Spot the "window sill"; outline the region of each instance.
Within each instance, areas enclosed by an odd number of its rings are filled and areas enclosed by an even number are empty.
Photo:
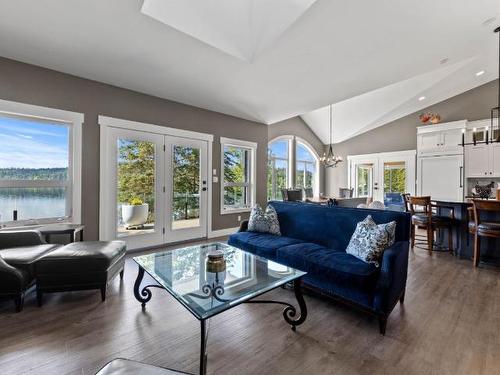
[[[238,209],[234,208],[236,209],[229,209],[221,210],[221,215],[231,214],[242,213],[246,213],[251,211],[251,208],[244,208]]]
[[[46,225],[57,224],[71,224],[73,223],[71,219],[63,220],[52,220],[42,219],[40,220],[35,220],[17,221],[13,221],[0,223],[0,230],[12,230],[35,229]]]

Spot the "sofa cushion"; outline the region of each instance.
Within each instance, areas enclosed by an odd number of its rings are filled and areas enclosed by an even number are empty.
[[[291,267],[297,268],[310,274],[319,276],[323,279],[332,279],[336,284],[345,286],[349,288],[359,288],[366,291],[375,289],[377,278],[380,270],[372,264],[366,263],[342,250],[333,250],[310,243],[301,243],[282,247],[277,250],[277,261]]]
[[[58,248],[61,245],[49,244],[45,244],[43,245],[27,246],[8,248],[0,250],[0,255],[6,263],[10,265],[23,270],[27,272],[31,275],[35,274],[34,273],[34,265],[36,261],[45,255]]]
[[[369,214],[364,220],[358,223],[355,231],[347,247],[346,252],[367,263],[372,263],[377,266],[384,250],[392,245],[394,242],[396,223],[395,221],[378,225],[373,220]]]
[[[279,223],[277,214],[275,210],[272,206],[268,205],[264,211],[258,203],[252,209],[250,215],[248,225],[248,231],[263,233],[267,233],[280,236],[281,235]]]
[[[233,234],[229,237],[228,244],[253,253],[260,256],[273,260],[276,260],[276,251],[278,248],[303,242],[303,241],[293,238],[253,232],[240,232]]]

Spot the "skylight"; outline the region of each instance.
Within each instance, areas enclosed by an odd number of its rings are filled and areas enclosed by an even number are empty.
[[[283,34],[297,19],[301,17],[316,0],[203,0],[145,0],[141,8],[141,12],[167,25],[191,36],[228,54],[249,62],[254,61],[260,54]]]

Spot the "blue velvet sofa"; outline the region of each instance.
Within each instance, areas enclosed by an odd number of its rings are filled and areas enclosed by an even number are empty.
[[[385,334],[387,318],[399,300],[402,304],[404,299],[407,275],[410,227],[410,214],[401,212],[366,209],[321,206],[307,203],[279,202],[274,201],[269,203],[277,210],[282,236],[247,231],[247,222],[242,223],[240,231],[231,235],[228,240],[229,244],[265,258],[308,272],[304,279],[304,286],[315,291],[359,308],[378,317],[380,333]],[[379,267],[364,262],[345,252],[348,244],[358,222],[363,220],[369,213],[377,223],[397,221],[395,242],[391,247],[385,250]]]

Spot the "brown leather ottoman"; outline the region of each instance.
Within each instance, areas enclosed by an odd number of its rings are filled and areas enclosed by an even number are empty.
[[[100,289],[102,301],[105,301],[107,283],[119,273],[121,278],[123,278],[126,244],[122,241],[83,241],[69,244],[54,250],[39,259],[35,265],[35,271],[38,306],[42,305],[43,292],[44,293],[94,289]]]

